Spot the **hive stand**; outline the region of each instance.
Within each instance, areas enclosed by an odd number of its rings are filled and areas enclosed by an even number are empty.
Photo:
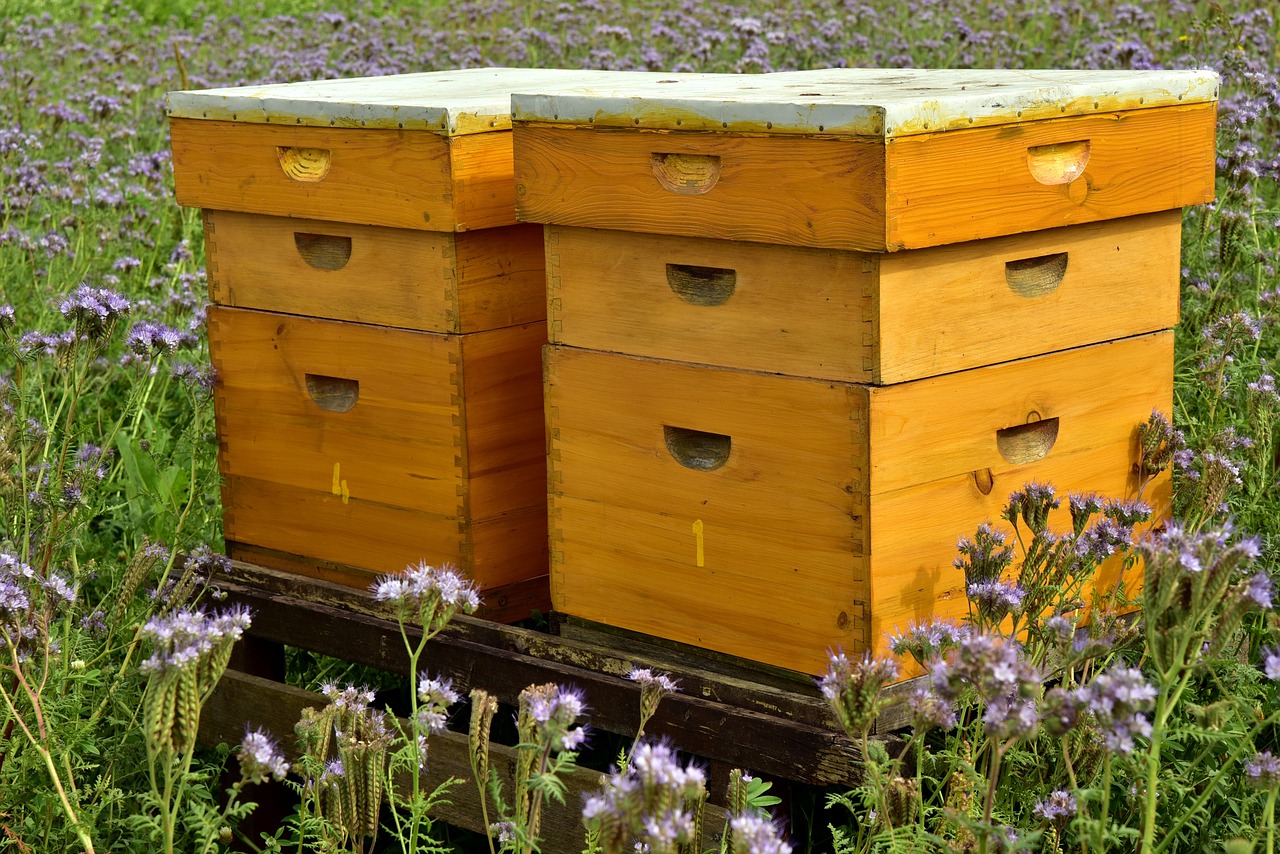
[[[639,687],[624,677],[636,666],[673,674],[682,690],[664,700],[646,729],[646,737],[666,739],[699,760],[708,772],[712,803],[722,805],[730,769],[739,768],[778,782],[777,790],[785,794],[788,783],[844,787],[858,784],[859,748],[843,734],[812,679],[580,622],[562,627],[561,637],[461,615],[427,645],[423,665],[433,676],[450,677],[461,695],[478,686],[512,707],[525,686],[550,682],[582,688],[586,698],[588,728],[633,737],[638,724]],[[236,561],[221,585],[231,601],[252,608],[256,616],[236,659],[203,712],[200,735],[207,744],[239,742],[247,724],[268,728],[292,751],[291,734],[303,707],[324,705],[324,697],[282,684],[282,644],[396,673],[406,673],[409,662],[397,626],[367,592]],[[463,780],[436,816],[458,826],[480,831],[481,816],[466,751],[465,720],[454,720],[464,732],[432,736],[427,774],[429,787],[452,776]],[[548,813],[544,851],[578,851],[582,842],[581,795],[596,790],[603,775],[583,769],[568,782],[567,807]],[[887,715],[878,724],[879,739],[892,749],[899,743],[892,733],[903,721]],[[505,768],[513,751],[497,747],[495,767]]]

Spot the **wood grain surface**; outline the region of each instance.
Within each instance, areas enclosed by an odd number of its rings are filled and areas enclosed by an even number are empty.
[[[486,588],[543,574],[545,481],[540,352],[545,335],[542,323],[459,336],[417,332],[214,306],[209,313],[211,352],[220,379],[216,395],[226,534],[229,540],[378,572],[397,571],[420,560],[461,563]],[[325,409],[315,397],[316,378],[329,378],[357,395],[346,410]],[[472,528],[482,520],[507,535],[496,548],[490,531],[475,540]]]
[[[886,171],[888,223],[886,249],[918,248],[1171,209],[1209,202],[1214,198],[1216,103],[1185,105],[904,137],[888,141]],[[1051,155],[1058,146],[1086,145],[1088,156],[1075,179],[1058,183],[1048,175],[1035,176],[1036,151]],[[1074,164],[1064,161],[1064,177],[1073,174]]]
[[[543,320],[545,313],[545,282],[541,228],[535,225],[519,225],[457,233],[400,229],[224,211],[204,210],[204,229],[211,300],[222,305],[436,332],[465,333]]]
[[[185,206],[434,231],[461,231],[514,224],[514,214],[510,132],[504,131],[448,138],[424,131],[291,126],[191,119],[173,119],[170,124],[177,199]],[[293,151],[309,168],[293,171],[304,180],[292,177],[286,166]]]
[[[883,143],[875,141],[750,137],[708,133],[636,132],[522,125],[514,130],[517,215],[522,221],[761,242],[853,249],[882,249],[885,240]],[[666,189],[654,159],[673,155],[717,159],[719,177],[704,192],[693,194]]]
[[[577,347],[766,372],[844,381],[892,384],[1173,327],[1178,315],[1180,212],[1172,211],[899,253],[865,253],[547,225],[548,315],[551,341]],[[706,297],[713,286],[725,291],[712,305]]]
[[[1095,492],[1114,498],[1133,497],[1136,429],[1155,407],[1168,412],[1172,395],[1172,332],[1164,332],[887,387],[848,385],[552,347],[548,359],[553,604],[568,614],[795,670],[820,673],[828,647],[885,649],[885,633],[927,616],[959,616],[966,608],[962,580],[952,566],[956,541],[982,522],[996,520],[1009,494],[1031,481],[1050,482],[1061,492]],[[664,424],[732,438],[727,461],[710,471],[683,467],[664,444]],[[1168,505],[1167,479],[1144,495],[1163,519]],[[1052,425],[1052,441],[1037,440]]]

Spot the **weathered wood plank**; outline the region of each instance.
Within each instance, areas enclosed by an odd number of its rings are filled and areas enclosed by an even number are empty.
[[[816,784],[854,784],[860,776],[856,746],[833,726],[813,698],[764,687],[753,692],[741,681],[737,684],[705,674],[693,674],[698,693],[749,699],[749,709],[684,693],[667,698],[646,730],[651,737],[667,737],[685,751],[777,777]],[[627,656],[611,652],[603,657],[614,675],[594,667],[593,645],[544,637],[540,643],[529,637],[537,634],[507,627],[488,627],[480,621],[459,619],[458,625],[430,642],[424,661],[430,673],[451,676],[460,687],[482,686],[504,702],[514,703],[520,691],[531,684],[549,682],[577,685],[587,694],[591,726],[625,735],[633,734],[638,724],[639,686],[621,677]],[[390,671],[404,672],[409,662],[395,625],[384,620],[232,584],[226,588],[232,600],[247,604],[257,613],[252,635]],[[564,661],[537,657],[551,650]]]
[[[822,784],[856,782],[858,772],[856,747],[835,731],[681,694],[668,698],[646,730],[653,737],[667,737],[688,752],[788,779]],[[586,692],[592,726],[623,734],[633,734],[638,724],[639,688],[625,679],[464,640],[444,634],[431,642],[424,658],[429,672],[451,677],[460,688],[483,687],[504,702],[514,703],[520,691],[531,684],[550,682],[575,685]],[[384,621],[334,611],[328,607],[256,597],[240,588],[227,588],[232,599],[250,605],[256,613],[254,635],[394,672],[405,672],[409,662],[396,629]]]
[[[291,735],[304,707],[320,708],[327,702],[321,695],[234,671],[228,671],[204,709],[199,737],[206,743],[239,743],[247,723],[265,728],[278,736],[288,759],[295,760],[298,751]],[[446,732],[431,737],[424,785],[429,789],[452,778],[460,782],[449,789],[447,802],[438,805],[433,817],[452,825],[479,832],[484,831],[478,792],[472,779],[465,733]],[[582,842],[581,805],[585,795],[599,788],[605,775],[589,769],[579,768],[564,778],[567,788],[564,805],[548,804],[543,817],[543,851],[564,852],[580,850]],[[497,770],[507,793],[511,793],[516,751],[508,746],[491,745],[491,766]],[[707,828],[723,828],[726,814],[716,806],[707,806]],[[407,785],[407,776],[398,779],[399,785]]]
[[[555,618],[561,636],[459,615],[445,631],[450,636],[551,661],[623,677],[636,667],[645,667],[672,674],[680,680],[683,693],[737,707],[782,716],[815,726],[838,728],[810,676],[689,647],[666,640],[572,618]],[[260,593],[278,595],[361,614],[385,618],[387,613],[367,592],[278,571],[258,564],[236,561],[231,574],[236,583]],[[482,602],[482,611],[491,603]]]

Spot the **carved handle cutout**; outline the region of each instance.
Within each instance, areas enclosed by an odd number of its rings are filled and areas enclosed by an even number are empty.
[[[295,232],[294,237],[298,253],[309,266],[318,269],[333,271],[339,270],[346,266],[350,258],[352,249],[352,239],[347,237]]]
[[[723,305],[734,293],[736,286],[736,271],[729,269],[673,264],[666,264],[666,275],[670,289],[681,299],[694,305],[711,306]]]
[[[356,405],[359,397],[359,382],[355,380],[307,373],[305,377],[307,390],[314,402],[321,408],[327,411],[342,413],[349,411]]]
[[[285,174],[292,180],[304,183],[316,183],[322,181],[328,174],[331,164],[331,151],[327,149],[278,146],[277,151],[278,161]]]
[[[1003,429],[997,430],[997,446],[1000,454],[1008,462],[1016,465],[1034,462],[1045,457],[1055,444],[1059,430],[1059,418],[1053,417]]]
[[[699,471],[712,471],[724,465],[730,454],[732,440],[730,436],[675,427],[663,426],[665,442],[672,457],[682,466]]]
[[[651,158],[652,170],[659,183],[667,190],[681,195],[699,195],[710,191],[717,183],[721,174],[721,160],[719,156],[690,154],[666,153],[652,153]]]
[[[1027,151],[1028,167],[1034,179],[1039,183],[1045,185],[1056,185],[1069,184],[1078,178],[1083,173],[1090,156],[1090,140],[1073,141],[1029,147]]]
[[[1005,276],[1008,287],[1022,297],[1033,298],[1048,295],[1057,289],[1063,280],[1068,267],[1068,252],[1054,254],[1006,262],[1005,267]]]

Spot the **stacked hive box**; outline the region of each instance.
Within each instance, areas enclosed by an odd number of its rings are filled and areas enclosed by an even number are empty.
[[[212,358],[219,377],[216,398],[226,537],[231,556],[356,586],[417,561],[457,563],[475,577],[493,617],[522,617],[546,601],[545,445],[542,416],[541,349],[546,340],[542,229],[515,223],[508,95],[517,84],[552,87],[591,80],[601,73],[485,69],[170,94],[168,101],[179,203],[203,208],[212,302],[208,323]]]
[[[1031,481],[1123,498],[1135,495],[1136,428],[1155,408],[1169,412],[1172,392],[1172,332],[1178,313],[1180,207],[1213,197],[1216,76],[1202,72],[956,72],[839,70],[761,76],[715,93],[674,80],[644,89],[513,95],[518,215],[524,221],[546,223],[551,341],[547,356],[552,600],[566,614],[811,673],[822,670],[828,648],[883,650],[887,633],[920,619],[966,612],[962,574],[952,568],[957,537],[998,516],[1010,493]],[[1149,484],[1142,498],[1167,512],[1168,482]]]

